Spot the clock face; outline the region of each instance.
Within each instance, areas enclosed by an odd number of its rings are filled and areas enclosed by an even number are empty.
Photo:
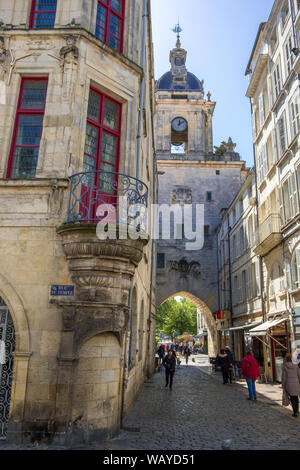
[[[185,131],[187,128],[187,122],[185,119],[181,118],[175,118],[172,122],[172,127],[174,131],[181,132]]]

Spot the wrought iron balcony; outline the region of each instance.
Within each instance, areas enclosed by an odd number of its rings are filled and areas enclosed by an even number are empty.
[[[267,217],[265,221],[261,224],[256,235],[256,246],[253,251],[258,255],[264,255],[269,252],[269,251],[280,243],[282,239],[281,228],[281,220],[280,215],[276,214],[272,214]]]
[[[120,217],[121,204],[122,202],[122,222],[128,223],[133,222],[138,215],[140,225],[146,226],[147,211],[148,203],[148,186],[141,181],[135,178],[125,174],[114,172],[100,171],[83,172],[70,176],[70,192],[67,219],[65,223],[97,223],[102,220],[113,223],[117,223]],[[134,204],[139,210],[138,214],[133,209]]]

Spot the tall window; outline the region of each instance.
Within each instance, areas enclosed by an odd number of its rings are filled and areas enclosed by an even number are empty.
[[[293,217],[295,216],[298,211],[298,199],[297,188],[296,175],[291,173],[290,177],[282,184],[281,196],[282,202],[281,212],[282,211],[284,221],[287,222]]]
[[[279,153],[279,159],[285,151],[287,147],[287,139],[286,126],[286,122],[285,111],[278,120],[277,125],[277,134]]]
[[[286,42],[284,47],[285,51],[286,65],[286,72],[288,77],[293,67],[293,65],[295,60],[295,56],[292,51],[293,47],[293,43],[292,36],[289,36]]]
[[[39,149],[43,126],[43,120],[45,107],[48,78],[22,78],[21,87],[16,118],[12,144],[11,149],[7,174],[7,178],[35,178]]]
[[[282,85],[281,84],[281,75],[280,60],[280,56],[276,64],[275,65],[273,72],[273,76],[274,94],[275,100],[276,100],[280,93]]]
[[[55,19],[56,14],[57,0],[32,0],[31,12],[30,17],[29,26],[30,28],[45,29],[49,29],[54,27]]]
[[[88,171],[101,170],[109,172],[118,172],[118,166],[120,139],[121,123],[121,104],[106,96],[95,89],[91,89],[89,97],[88,111],[86,133],[84,160],[84,171]]]
[[[291,130],[292,138],[294,138],[298,133],[300,128],[300,124],[299,103],[299,99],[298,92],[292,99],[290,103],[290,114]]]
[[[96,27],[95,34],[98,38],[107,43],[111,46],[118,51],[122,52],[123,46],[124,15],[125,0],[98,0],[97,10]]]

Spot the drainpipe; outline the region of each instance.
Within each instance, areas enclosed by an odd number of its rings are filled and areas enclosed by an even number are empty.
[[[136,174],[136,178],[139,179],[140,167],[141,141],[142,120],[142,116],[144,101],[144,94],[145,72],[146,48],[147,20],[147,0],[144,0],[143,27],[142,50],[142,59],[141,63],[142,71],[142,79],[140,84],[139,105],[138,125],[137,142],[137,153]],[[130,361],[132,342],[131,332],[132,328],[132,296],[134,281],[134,277],[133,275],[129,294],[129,332],[130,330],[129,344],[127,360],[127,370],[129,366]],[[121,429],[123,425],[124,398],[125,392],[125,386],[126,376],[125,378],[126,360],[125,358],[126,354],[126,347],[125,345],[124,354],[124,367],[123,372],[122,395],[121,400],[120,421],[120,425]],[[124,340],[126,344],[126,336]]]
[[[130,362],[131,350],[132,339],[131,335],[132,325],[132,295],[134,283],[134,277],[133,275],[129,292],[129,302],[128,300],[129,308],[129,330],[130,334],[129,339],[128,355],[126,361],[126,338],[128,330],[125,330],[124,339],[123,352],[124,362],[123,366],[122,389],[121,397],[120,416],[120,428],[122,429],[123,425],[124,415],[124,403],[125,397],[126,375],[126,371],[128,372]]]
[[[153,284],[154,263],[155,263],[154,257],[156,253],[156,248],[155,250],[156,243],[154,239],[154,231],[151,225],[152,235],[151,260],[150,284],[149,305],[148,328],[148,354],[147,352],[148,364],[147,369],[149,378],[151,376],[150,369],[151,364],[150,349],[151,327],[152,300]],[[154,154],[153,163],[153,201],[155,205],[157,202],[157,198],[156,177],[157,174],[156,169],[156,157]],[[153,217],[153,223],[157,222]]]
[[[230,239],[231,227],[229,224],[229,216],[227,217],[228,229],[228,254],[229,258],[228,263],[229,261],[229,268],[228,266],[229,272],[229,283],[230,303],[230,312],[231,326],[232,328],[233,322],[233,314],[232,287],[232,271],[231,260],[231,256]],[[234,333],[232,333],[232,350],[234,353],[235,349]]]
[[[262,256],[260,255],[258,256],[259,260],[260,281],[261,303],[262,317],[262,321],[265,322],[265,311],[264,296],[264,292],[263,271],[263,267]],[[257,175],[257,171],[255,146],[253,143],[254,168],[255,187],[256,195],[256,211],[257,229],[259,226],[258,205],[258,192]],[[250,97],[251,115],[252,116],[253,111],[253,107],[252,102]]]
[[[144,0],[143,28],[142,49],[142,61],[141,65],[143,72],[142,79],[140,85],[139,109],[138,122],[137,145],[137,151],[136,172],[136,178],[139,179],[140,167],[141,142],[142,122],[142,118],[144,102],[144,94],[145,72],[146,46],[147,21],[147,0]]]
[[[218,310],[221,310],[220,299],[220,287],[219,270],[219,255],[218,242],[217,244],[217,271],[218,287]],[[220,241],[220,246],[221,244],[221,239]]]

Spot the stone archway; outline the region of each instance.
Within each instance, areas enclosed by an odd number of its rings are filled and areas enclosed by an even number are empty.
[[[21,439],[21,433],[22,423],[24,416],[26,391],[27,385],[27,378],[30,355],[31,357],[29,326],[23,302],[13,286],[1,273],[0,276],[0,296],[7,307],[9,311],[14,329],[15,347],[13,354],[13,374],[10,401],[8,426],[7,435],[7,442],[11,442],[18,443]]]
[[[203,315],[205,319],[208,331],[208,355],[211,357],[216,357],[218,352],[217,335],[216,323],[213,315],[210,309],[205,302],[196,296],[188,292],[183,291],[175,293],[164,300],[161,304],[170,299],[174,297],[183,297],[191,302],[200,310]]]

